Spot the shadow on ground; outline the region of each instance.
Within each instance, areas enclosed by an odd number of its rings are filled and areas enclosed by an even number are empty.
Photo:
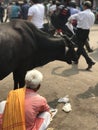
[[[86,99],[87,98],[94,97],[98,97],[98,83],[94,86],[96,87],[89,87],[89,89],[83,93],[77,95],[78,98]]]
[[[54,99],[53,101],[48,102],[49,106],[53,108],[56,108],[58,104],[58,99]]]
[[[59,75],[57,76],[67,77],[73,75],[75,75],[79,73],[78,66],[76,65],[72,65],[72,67],[68,69],[66,69],[60,73],[58,73],[58,70],[65,67],[61,66],[60,66],[53,69],[52,72],[53,75]]]
[[[98,61],[98,48],[96,48],[93,53],[88,54],[96,61]]]

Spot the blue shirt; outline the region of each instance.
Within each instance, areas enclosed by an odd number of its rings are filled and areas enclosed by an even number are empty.
[[[80,12],[78,9],[70,7],[71,16],[72,15]]]
[[[13,18],[18,18],[19,16],[20,10],[21,10],[19,6],[15,5],[13,5],[11,9],[11,13],[10,17]]]

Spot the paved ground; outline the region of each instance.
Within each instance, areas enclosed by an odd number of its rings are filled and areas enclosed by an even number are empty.
[[[52,62],[42,67],[38,68],[37,69],[41,71],[44,75],[44,80],[42,84],[42,87],[39,92],[42,95],[46,97],[50,106],[58,109],[58,112],[51,123],[49,127],[50,128],[54,130],[98,130],[98,25],[94,25],[92,29],[91,28],[90,39],[90,43],[94,50],[94,52],[88,54],[97,62],[94,66],[91,71],[84,71],[87,66],[82,56],[78,65],[79,66],[73,65],[69,65],[63,62],[57,61]],[[10,75],[0,82],[0,101],[6,98],[6,97],[8,93],[13,87],[13,83],[12,74],[10,74]],[[65,95],[69,95],[70,102],[72,107],[72,111],[68,113],[65,113],[65,112],[61,110],[64,105],[63,103],[59,103],[57,102],[60,97],[64,97]]]

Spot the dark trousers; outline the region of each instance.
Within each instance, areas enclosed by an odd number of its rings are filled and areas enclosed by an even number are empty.
[[[84,48],[85,42],[87,39],[89,35],[89,30],[78,28],[76,32],[76,40],[78,45],[77,54],[77,58],[78,56],[77,60],[79,60],[80,56],[82,55],[85,59],[87,63],[88,64],[89,64],[93,61],[92,60],[88,55],[85,49]]]
[[[89,39],[87,39],[85,43],[86,50],[89,52],[93,51],[92,50],[92,48],[90,46]]]
[[[2,24],[3,22],[3,17],[0,17],[0,20]]]

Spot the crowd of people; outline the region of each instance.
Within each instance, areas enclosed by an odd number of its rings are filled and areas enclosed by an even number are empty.
[[[93,51],[90,46],[89,41],[89,35],[90,29],[94,24],[95,20],[95,16],[91,9],[92,9],[92,3],[90,1],[86,0],[82,2],[82,11],[78,8],[76,7],[76,3],[72,1],[67,4],[66,1],[62,4],[61,3],[57,4],[53,1],[53,3],[50,7],[50,15],[51,13],[50,19],[53,26],[57,29],[56,32],[57,33],[63,33],[67,32],[68,34],[68,30],[66,28],[66,23],[69,24],[73,25],[73,28],[74,34],[70,36],[74,37],[70,40],[73,42],[78,46],[76,53],[76,59],[75,61],[71,60],[70,63],[78,64],[81,54],[85,59],[88,66],[86,69],[86,70],[90,70],[95,63],[89,56],[86,50],[87,49],[89,53],[90,52],[94,52]],[[56,7],[54,6],[57,5]],[[85,22],[84,20],[85,18]],[[86,46],[86,49],[85,48]]]
[[[28,10],[30,6],[29,3],[28,4],[26,0],[23,1],[25,2],[21,5],[17,2],[19,1],[15,2],[10,2],[7,7],[7,11],[5,21],[6,23],[8,19],[10,21],[13,19],[21,19],[19,18],[27,20],[28,16]]]

